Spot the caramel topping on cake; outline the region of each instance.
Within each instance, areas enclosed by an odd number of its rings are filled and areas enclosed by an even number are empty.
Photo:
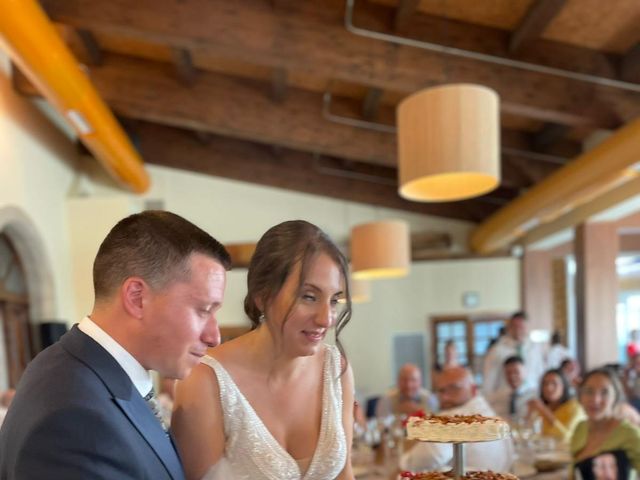
[[[420,418],[427,421],[444,424],[466,424],[477,423],[492,422],[503,421],[500,418],[483,416],[478,414],[474,414],[472,415],[453,415],[449,416],[439,415],[424,415]]]
[[[463,478],[466,480],[519,480],[514,474],[494,472],[489,470],[487,471],[467,471]],[[401,472],[401,478],[405,480],[451,480],[454,476],[452,471],[446,472],[425,472],[421,473]]]

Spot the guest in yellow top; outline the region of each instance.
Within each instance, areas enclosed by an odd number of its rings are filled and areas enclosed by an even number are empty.
[[[553,438],[562,442],[568,442],[577,424],[586,418],[584,411],[576,398],[572,396],[571,389],[567,379],[559,369],[547,370],[541,379],[540,397],[531,399],[528,404],[529,410],[529,415],[538,415],[542,420],[542,435]]]
[[[593,370],[585,375],[579,390],[579,398],[588,418],[578,425],[571,440],[570,449],[573,457],[572,474],[574,478],[579,476],[584,480],[598,480],[604,478],[628,479],[637,477],[637,473],[640,469],[640,430],[626,421],[615,418],[614,407],[621,401],[622,388],[616,374],[605,368]],[[615,475],[603,475],[605,470]]]

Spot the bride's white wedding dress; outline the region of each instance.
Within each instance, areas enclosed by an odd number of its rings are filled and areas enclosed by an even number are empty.
[[[296,460],[276,441],[222,365],[212,357],[206,356],[200,361],[211,367],[217,376],[224,418],[225,452],[223,458],[209,470],[202,480],[334,480],[345,467],[347,452],[346,439],[342,422],[342,392],[340,376],[341,365],[339,350],[333,346],[326,346],[326,352],[323,373],[323,391],[321,428],[316,449],[310,461]]]

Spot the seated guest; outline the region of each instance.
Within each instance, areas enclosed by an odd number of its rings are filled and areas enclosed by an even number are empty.
[[[624,385],[626,393],[630,403],[638,410],[640,411],[640,352],[631,357],[628,366],[625,370],[624,377]]]
[[[470,371],[463,367],[451,367],[435,374],[434,379],[434,386],[442,410],[438,414],[445,415],[465,415],[478,414],[486,416],[495,416],[495,413],[477,389]],[[469,443],[465,446],[466,465],[469,469],[501,471],[508,471],[513,461],[513,447],[510,439],[505,439],[493,442]],[[400,469],[413,471],[438,470],[444,467],[448,468],[452,467],[453,453],[452,444],[421,442],[415,442],[407,445],[408,449],[403,455],[400,461]]]
[[[580,384],[582,380],[581,373],[581,369],[580,365],[576,359],[570,358],[565,358],[561,363],[559,367],[562,372],[572,388],[572,389],[576,390]]]
[[[577,399],[571,394],[570,385],[559,369],[547,370],[542,379],[539,398],[532,398],[528,403],[529,415],[538,415],[542,420],[542,435],[554,438],[562,442],[568,442],[577,424],[585,419],[585,414]]]
[[[461,365],[458,359],[458,352],[456,344],[453,340],[449,340],[445,343],[444,350],[444,361],[441,365],[439,362],[436,366],[436,370],[440,371],[446,368],[461,366]]]
[[[528,410],[528,401],[536,396],[535,388],[525,382],[526,375],[525,368],[522,358],[517,356],[513,356],[506,359],[503,365],[503,374],[505,378],[506,385],[500,388],[493,393],[488,395],[487,399],[489,403],[495,411],[497,415],[510,422],[518,422],[526,417]]]
[[[561,368],[560,367],[564,359],[572,357],[570,350],[562,343],[562,337],[558,331],[554,331],[552,335],[550,344],[549,348],[547,352],[546,361],[548,368],[553,369]]]
[[[423,410],[426,413],[432,412],[436,407],[436,399],[430,392],[422,387],[422,375],[420,370],[416,365],[408,363],[402,366],[398,372],[397,383],[397,388],[393,389],[379,399],[376,406],[376,418],[383,419],[392,415],[408,415],[419,410]]]
[[[607,369],[595,369],[586,374],[579,390],[579,400],[587,415],[587,419],[578,425],[571,439],[570,447],[574,463],[572,467],[574,476],[580,476],[585,480],[600,478],[598,474],[605,454],[608,460],[615,460],[616,479],[632,479],[640,470],[640,429],[614,416],[614,408],[619,402],[623,392],[619,381],[614,372]]]

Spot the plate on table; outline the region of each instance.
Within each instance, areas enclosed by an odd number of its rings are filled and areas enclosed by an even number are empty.
[[[352,467],[352,472],[354,476],[354,477],[359,478],[357,477],[362,477],[370,473],[370,469],[368,466],[362,465],[356,465]]]
[[[516,476],[520,478],[525,478],[533,476],[539,472],[536,469],[533,465],[524,463],[516,462],[512,468],[512,473]]]
[[[571,463],[571,455],[566,452],[556,451],[554,452],[548,452],[537,454],[534,463],[535,468],[540,472],[547,472],[562,469]]]

